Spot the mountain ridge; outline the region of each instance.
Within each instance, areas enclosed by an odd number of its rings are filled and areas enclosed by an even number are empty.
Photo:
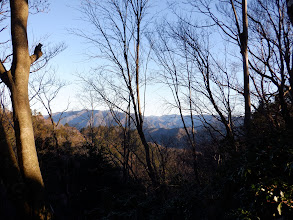
[[[180,115],[172,114],[173,115],[151,116],[144,116],[144,126],[145,134],[147,141],[151,142],[155,142],[162,145],[175,148],[185,148],[187,143],[186,140],[186,132],[183,125],[182,120]],[[67,124],[80,130],[88,126],[92,123],[93,127],[104,126],[110,127],[118,125],[111,114],[108,110],[92,110],[82,109],[84,110],[79,110],[64,112],[53,113],[53,119],[56,124],[60,120],[59,124],[63,125]],[[197,134],[197,144],[209,142],[211,138],[205,128],[201,120],[204,119],[204,121],[213,126],[219,130],[225,132],[225,128],[223,126],[215,116],[209,115],[200,116],[198,115],[193,115],[195,131]],[[119,112],[115,112],[116,116],[120,121],[123,126],[127,121],[125,113]],[[185,124],[188,130],[190,131],[192,125],[191,121],[190,116],[183,116],[185,120]],[[93,120],[90,120],[92,116],[93,116]],[[48,115],[43,117],[48,118]],[[132,126],[134,130],[133,122]]]
[[[58,122],[63,125],[67,124],[70,126],[80,129],[89,126],[92,122],[94,127],[103,126],[116,126],[118,125],[111,114],[109,110],[90,110],[85,109],[81,110],[76,110],[65,112],[58,112],[53,114],[53,119],[56,124]],[[145,129],[163,128],[166,129],[180,128],[184,127],[181,119],[180,115],[172,114],[173,115],[151,116],[144,116],[144,125]],[[207,122],[213,124],[218,122],[214,116],[210,115],[198,116],[200,115],[194,115],[194,125],[197,129],[202,127],[201,117],[205,117],[204,118]],[[126,121],[125,113],[119,112],[115,112],[117,118],[121,121],[122,125],[124,125]],[[186,127],[191,127],[191,121],[190,116],[183,116],[186,122]],[[93,116],[93,120],[91,120],[92,114]],[[49,116],[43,116],[46,118]]]

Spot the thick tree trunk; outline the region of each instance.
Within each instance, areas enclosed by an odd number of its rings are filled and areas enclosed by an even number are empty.
[[[35,50],[34,55],[30,56],[29,55],[27,35],[28,1],[26,0],[10,0],[11,18],[11,31],[13,51],[13,59],[11,69],[7,72],[2,62],[0,66],[0,76],[3,82],[7,85],[10,90],[13,110],[13,118],[16,141],[18,160],[18,168],[26,187],[27,195],[24,199],[25,200],[24,204],[29,204],[30,208],[28,219],[44,219],[44,214],[42,214],[44,206],[44,185],[40,169],[35,146],[34,136],[32,124],[31,113],[28,96],[28,83],[31,63],[38,59],[42,55],[40,43]],[[4,146],[6,155],[12,155],[12,150],[8,143],[7,139]],[[8,160],[16,166],[15,157],[11,156],[12,157]],[[16,181],[11,180],[14,185]],[[14,168],[10,163],[10,167]]]
[[[28,187],[30,201],[28,201],[31,206],[33,212],[38,215],[43,207],[44,203],[44,185],[43,180],[41,174],[34,141],[34,136],[31,117],[31,113],[28,98],[20,94],[28,93],[24,85],[14,85],[11,90],[12,97],[11,97],[13,108],[13,116],[17,150],[18,156],[19,168],[25,182]]]

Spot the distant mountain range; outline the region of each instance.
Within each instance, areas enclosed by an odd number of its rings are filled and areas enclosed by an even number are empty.
[[[165,146],[173,147],[178,148],[184,148],[186,144],[186,135],[182,121],[180,115],[176,115],[172,115],[152,116],[144,116],[144,127],[147,140],[151,142],[156,142]],[[67,124],[78,129],[84,128],[90,125],[91,114],[93,117],[93,124],[95,127],[102,126],[114,126],[118,125],[109,111],[105,111],[97,110],[92,111],[84,109],[79,111],[70,111],[62,113],[57,113],[53,114],[54,121],[64,125]],[[210,139],[208,132],[206,132],[202,123],[200,116],[196,115],[194,117],[194,124],[197,134],[197,143],[201,143],[209,141]],[[222,130],[224,128],[221,124],[214,116],[210,115],[205,115],[204,118],[206,122],[215,126]],[[126,119],[125,113],[120,112],[116,112],[116,116],[124,126]],[[190,128],[192,123],[189,116],[184,116],[186,127]]]
[[[53,116],[54,121],[57,122],[60,120],[60,123],[64,125],[67,123],[70,127],[71,126],[75,127],[79,129],[89,126],[90,124],[91,115],[94,115],[93,125],[97,127],[98,126],[116,126],[117,124],[110,112],[111,111],[106,111],[96,110],[92,111],[84,109],[79,111],[70,111],[62,113],[54,113]],[[145,129],[166,129],[183,128],[183,124],[180,116],[173,114],[174,115],[151,116],[144,116],[144,125]],[[194,124],[196,128],[202,128],[202,123],[199,116],[195,115],[194,118]],[[209,115],[205,115],[204,117],[207,122],[212,124],[219,123],[213,116]],[[121,112],[116,112],[116,116],[124,125],[126,119],[125,114]],[[184,116],[185,121],[187,127],[191,127],[191,120],[189,116]]]

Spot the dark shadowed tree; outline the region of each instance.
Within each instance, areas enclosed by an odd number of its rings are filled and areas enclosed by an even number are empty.
[[[27,0],[11,0],[9,9],[10,13],[11,23],[12,61],[11,67],[8,71],[1,60],[0,65],[0,77],[2,81],[10,90],[11,101],[13,110],[13,118],[18,160],[16,165],[15,156],[9,144],[8,140],[4,141],[4,146],[1,145],[1,154],[7,155],[6,165],[10,167],[10,169],[2,171],[5,173],[12,169],[19,172],[21,179],[16,176],[18,172],[13,172],[15,175],[14,179],[9,179],[13,182],[7,184],[22,187],[21,181],[23,180],[26,186],[26,195],[24,196],[23,209],[19,211],[24,213],[25,219],[44,219],[44,184],[40,169],[35,146],[34,135],[32,124],[31,113],[28,94],[28,83],[30,72],[30,66],[42,56],[42,45],[38,44],[35,48],[33,55],[30,56],[29,52],[27,34],[27,22],[29,10],[29,5]],[[35,3],[33,5],[37,6],[41,2]]]

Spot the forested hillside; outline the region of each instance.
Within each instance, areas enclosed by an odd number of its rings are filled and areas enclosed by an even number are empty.
[[[68,1],[65,8],[64,1],[30,0],[1,0],[0,5],[0,37],[0,87],[0,219],[15,220],[38,220],[151,219],[260,219],[293,220],[293,3],[289,0],[232,0],[228,1],[208,0],[164,1],[142,0],[100,0]],[[49,43],[47,39],[53,36],[41,37],[38,31],[31,31],[32,23],[41,30],[45,26],[48,30],[52,23],[58,39],[62,36],[67,43]],[[70,102],[62,91],[67,86],[71,87],[66,95],[76,93],[79,111],[71,111]],[[41,16],[46,16],[48,24],[36,26]],[[83,54],[77,63],[73,51],[77,49]],[[54,109],[60,105],[65,106],[63,111],[56,113]],[[161,116],[146,116],[157,109]],[[66,30],[66,35],[61,35],[59,24]],[[71,82],[63,82],[61,76],[66,76]],[[37,34],[38,44],[32,36],[32,32]],[[79,19],[72,21],[70,12]],[[49,10],[52,4],[58,12]],[[72,28],[68,28],[66,22],[71,22]],[[79,4],[74,10],[71,4]],[[170,114],[162,115],[168,109]]]

